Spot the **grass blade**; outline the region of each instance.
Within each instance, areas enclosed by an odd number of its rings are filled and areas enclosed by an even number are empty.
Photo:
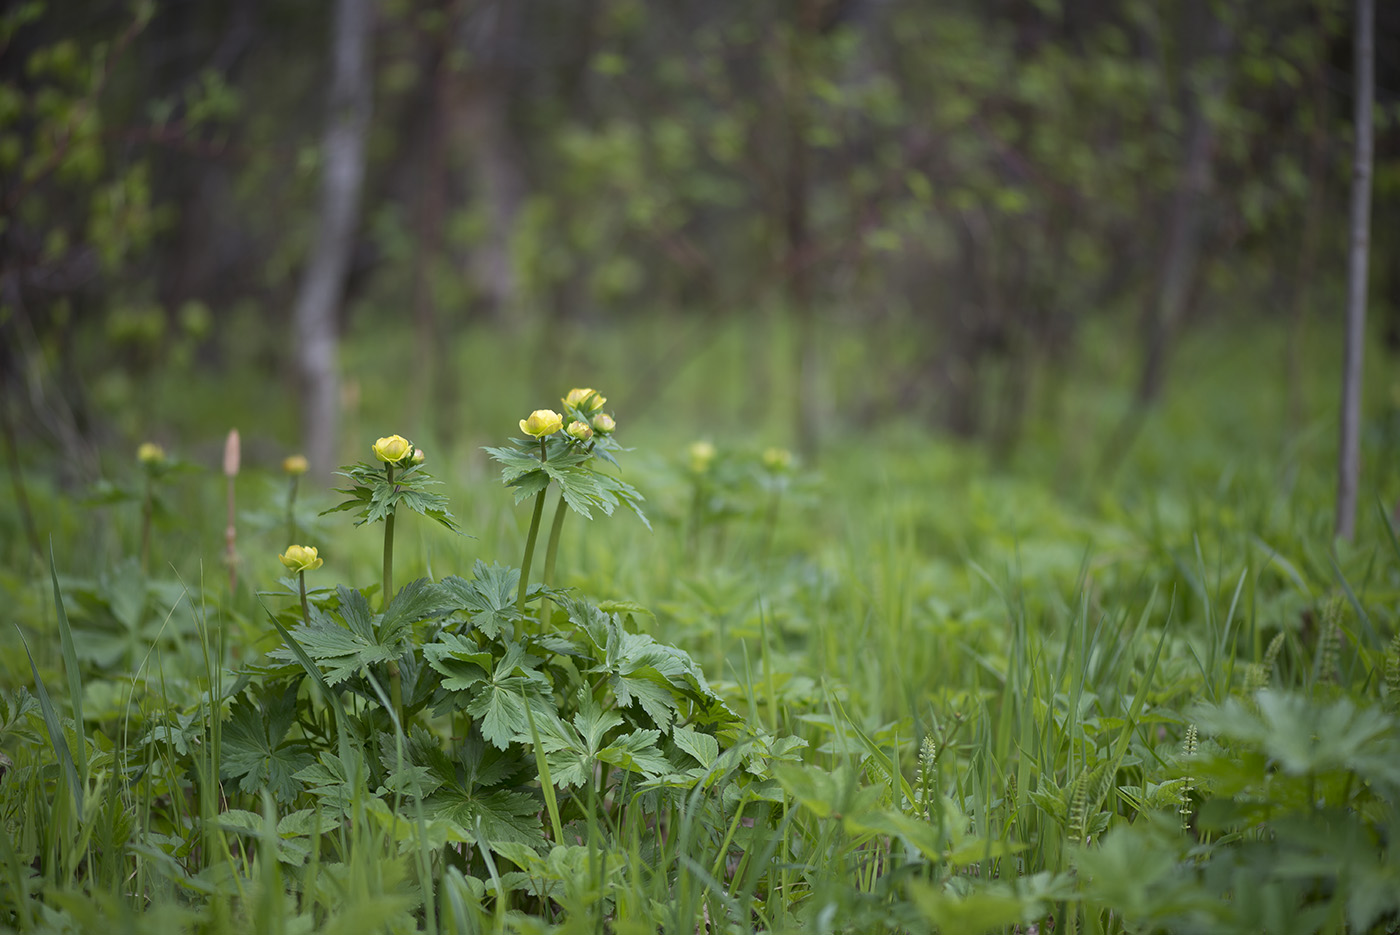
[[[50,538],[50,568],[63,660],[69,686],[72,711],[76,730],[81,735],[84,729],[81,673],[70,626],[58,581],[52,542]],[[76,759],[77,773],[84,789],[88,778],[88,765],[85,746],[80,743]]]
[[[16,624],[16,629],[24,646],[35,682],[35,692],[49,735],[51,743],[72,789],[76,807],[76,813],[80,821],[83,814],[84,788],[80,781],[74,760],[63,732],[61,722],[39,673],[22,630]],[[80,742],[83,738],[80,726],[76,732]]]

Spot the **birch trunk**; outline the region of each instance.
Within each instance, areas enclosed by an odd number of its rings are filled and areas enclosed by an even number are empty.
[[[372,0],[337,0],[332,30],[332,75],[322,155],[323,172],[316,240],[300,284],[294,312],[297,363],[302,383],[302,419],[305,450],[313,470],[325,476],[336,464],[339,413],[338,348],[338,320],[357,224],[365,167],[365,144],[372,103],[372,77],[369,54],[374,16]]]

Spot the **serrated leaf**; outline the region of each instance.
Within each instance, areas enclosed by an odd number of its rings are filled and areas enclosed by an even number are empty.
[[[678,748],[692,757],[704,767],[709,767],[719,757],[719,745],[716,737],[682,726],[676,726],[672,733],[672,737]]]
[[[660,776],[671,771],[671,765],[655,744],[660,735],[660,730],[639,730],[614,741],[607,747],[598,752],[597,759],[630,771],[640,772],[650,777]]]
[[[265,695],[261,706],[242,696],[234,705],[229,722],[223,727],[221,772],[227,778],[238,778],[241,790],[249,794],[266,787],[280,802],[291,802],[302,789],[294,774],[314,762],[304,743],[284,740],[294,718],[297,684],[293,683],[279,695]]]

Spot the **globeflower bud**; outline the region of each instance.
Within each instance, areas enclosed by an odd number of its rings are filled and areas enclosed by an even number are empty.
[[[422,464],[425,460],[425,452],[420,448],[415,448],[410,462],[415,465]]]
[[[413,450],[411,443],[398,434],[379,438],[372,447],[373,452],[379,461],[392,464],[403,460],[410,455]]]
[[[580,421],[572,421],[568,426],[566,430],[567,434],[580,441],[587,441],[592,438],[594,431],[592,427],[589,423]]]
[[[593,417],[592,426],[595,432],[601,435],[608,435],[615,431],[616,424],[613,418],[605,413],[599,413]]]
[[[715,447],[711,442],[703,440],[694,442],[690,445],[688,450],[691,470],[697,474],[707,473],[717,454]]]
[[[584,412],[594,412],[601,409],[606,402],[606,398],[590,388],[576,388],[571,390],[562,401],[566,407],[574,408]]]
[[[547,409],[533,411],[528,419],[520,420],[519,424],[523,433],[540,438],[559,432],[563,426],[562,416],[556,412]]]
[[[162,447],[152,442],[145,442],[138,447],[137,456],[139,462],[145,465],[154,465],[162,463],[166,460],[166,455]]]
[[[764,467],[771,471],[777,472],[784,471],[790,468],[792,463],[792,453],[785,449],[773,447],[766,450],[762,456],[762,462]]]
[[[299,454],[286,457],[282,463],[282,470],[289,475],[298,476],[306,473],[309,468],[309,463],[306,457]]]
[[[293,544],[288,546],[285,553],[278,556],[282,564],[294,573],[299,573],[314,570],[322,566],[323,561],[318,555],[318,550],[314,547]]]

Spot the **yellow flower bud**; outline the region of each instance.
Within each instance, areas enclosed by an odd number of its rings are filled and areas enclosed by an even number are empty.
[[[565,406],[577,409],[584,412],[594,412],[601,409],[606,402],[606,398],[590,388],[576,388],[569,391],[566,397],[562,400]]]
[[[309,464],[307,458],[299,454],[286,457],[282,463],[282,467],[285,473],[295,476],[305,474],[309,468]]]
[[[398,435],[393,435],[379,438],[372,447],[373,452],[379,461],[392,464],[403,460],[411,454],[413,447],[409,441]]]
[[[600,413],[593,417],[592,426],[595,432],[602,435],[608,435],[615,431],[616,424],[613,418],[605,413]]]
[[[425,460],[426,457],[424,451],[420,448],[415,448],[410,462],[415,465],[422,464]]]
[[[592,438],[594,432],[592,426],[586,422],[577,421],[573,421],[566,427],[566,432],[574,438],[580,441],[587,441]]]
[[[146,465],[154,465],[165,461],[166,455],[162,447],[152,442],[145,442],[140,445],[137,452],[137,457],[139,462]]]
[[[700,474],[706,473],[711,466],[716,456],[716,448],[711,442],[702,440],[694,442],[690,445],[688,450],[691,470],[695,473]]]
[[[519,425],[523,433],[539,438],[559,432],[563,426],[562,416],[555,411],[546,409],[533,411],[528,419],[520,420]]]
[[[314,547],[293,544],[288,546],[285,553],[281,554],[279,558],[283,565],[293,572],[297,573],[314,570],[322,566],[323,561],[318,555],[318,550]]]
[[[792,453],[785,449],[773,447],[766,450],[762,456],[763,467],[775,472],[784,471],[790,468],[792,463]]]

